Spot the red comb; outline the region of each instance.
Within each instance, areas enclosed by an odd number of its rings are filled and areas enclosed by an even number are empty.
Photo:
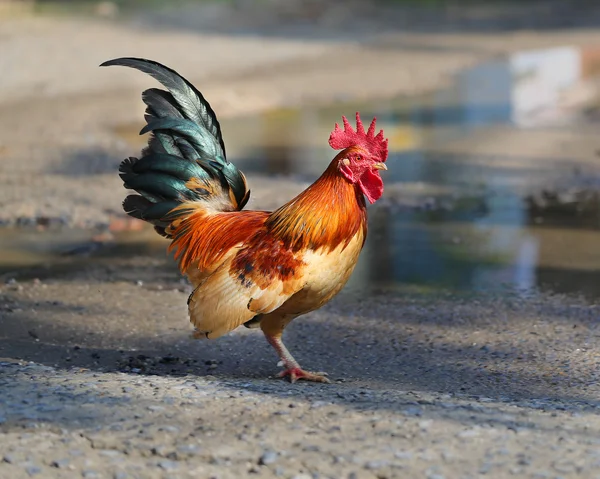
[[[339,150],[354,146],[360,146],[368,151],[382,162],[386,161],[388,154],[388,140],[384,138],[382,129],[377,135],[374,135],[376,118],[373,119],[366,133],[358,112],[356,114],[356,121],[357,127],[355,132],[346,117],[342,116],[344,129],[343,131],[336,122],[334,130],[330,133],[329,144],[334,149]]]

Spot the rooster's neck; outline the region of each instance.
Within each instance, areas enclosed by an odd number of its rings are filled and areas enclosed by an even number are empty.
[[[358,188],[342,177],[338,170],[335,159],[320,178],[295,198],[272,213],[266,223],[271,232],[294,250],[309,249],[317,250],[323,248],[329,251],[335,250],[340,244],[347,245],[354,236],[361,231],[366,238],[366,207],[364,197]]]

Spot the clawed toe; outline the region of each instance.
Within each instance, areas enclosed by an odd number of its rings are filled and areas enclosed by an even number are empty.
[[[289,377],[290,382],[293,383],[300,379],[316,382],[326,383],[330,383],[330,380],[326,377],[328,373],[322,372],[313,372],[305,371],[300,368],[289,368],[277,374],[279,378]]]

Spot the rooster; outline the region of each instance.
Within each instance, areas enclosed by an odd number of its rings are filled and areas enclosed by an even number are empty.
[[[101,66],[119,65],[133,68],[151,75],[169,91],[152,88],[143,92],[142,99],[147,106],[145,118],[147,123],[139,134],[151,133],[148,144],[139,158],[129,157],[121,163],[119,170],[125,187],[139,193],[125,197],[122,208],[131,216],[153,224],[157,232],[171,240],[169,251],[174,251],[182,274],[187,275],[194,289],[187,301],[190,319],[195,328],[194,338],[217,338],[242,325],[260,328],[281,359],[284,369],[279,375],[293,382],[299,379],[328,383],[327,374],[304,371],[282,342],[283,329],[296,317],[320,308],[338,293],[350,277],[365,241],[367,232],[366,198],[372,204],[381,197],[384,188],[379,170],[386,170],[387,142],[382,131],[375,135],[375,118],[366,132],[357,112],[355,130],[343,116],[343,129],[336,123],[328,142],[334,150],[342,150],[331,162],[321,177],[295,198],[273,212],[244,210],[250,194],[244,174],[227,160],[219,123],[210,105],[194,86],[172,69],[153,61],[135,58],[121,58],[105,62]]]

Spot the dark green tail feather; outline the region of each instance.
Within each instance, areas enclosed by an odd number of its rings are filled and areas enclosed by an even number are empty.
[[[116,65],[125,66],[137,69],[152,76],[164,86],[167,88],[185,117],[205,127],[219,143],[221,147],[223,157],[225,157],[225,147],[222,138],[219,123],[213,110],[200,92],[190,83],[175,71],[157,62],[145,59],[131,58],[121,58],[108,61],[101,64],[101,66],[109,66]]]
[[[150,88],[142,93],[142,100],[147,106],[146,114],[150,118],[184,118],[183,114],[178,109],[176,101],[169,92],[155,88]]]
[[[145,116],[147,124],[140,134],[151,132],[147,147],[142,152],[142,158],[126,158],[118,168],[125,187],[136,191],[139,195],[129,195],[122,204],[125,210],[130,216],[153,223],[159,233],[166,236],[165,229],[171,221],[187,212],[183,210],[168,214],[183,202],[206,200],[216,194],[222,197],[224,204],[231,203],[231,210],[241,210],[247,202],[250,194],[243,174],[231,163],[227,161],[219,123],[213,110],[198,90],[176,72],[156,62],[135,58],[123,58],[105,62],[101,66],[119,65],[134,68],[151,75],[166,87],[169,91],[152,88],[143,91],[142,98],[147,106]],[[190,180],[195,180],[193,188],[188,187]]]

